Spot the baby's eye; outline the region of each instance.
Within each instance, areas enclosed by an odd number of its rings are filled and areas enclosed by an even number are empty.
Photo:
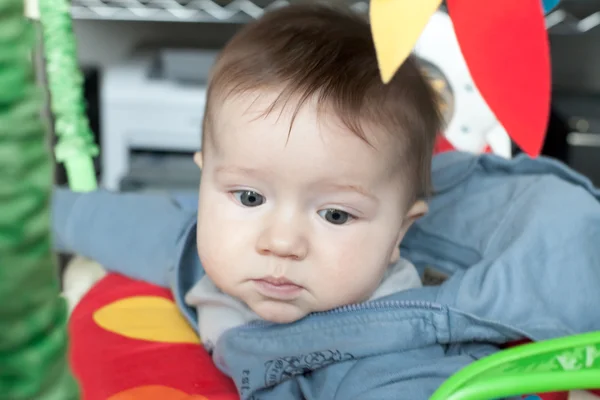
[[[265,202],[265,198],[260,194],[253,191],[249,191],[236,191],[232,192],[237,201],[241,204],[246,207],[256,207],[261,205]]]
[[[333,224],[338,225],[342,225],[353,219],[353,216],[346,212],[341,210],[335,209],[324,209],[326,210],[321,210],[317,213],[327,221]]]

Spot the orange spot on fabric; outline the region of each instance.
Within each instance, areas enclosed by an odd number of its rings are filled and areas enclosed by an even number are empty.
[[[201,395],[191,395],[176,389],[164,386],[156,385],[151,385],[147,386],[141,386],[126,390],[116,394],[106,400],[210,400],[206,397]]]
[[[130,338],[151,341],[167,343],[185,343],[200,344],[200,339],[183,318],[174,302],[165,298],[156,296],[136,296],[115,301],[97,310],[93,315],[94,322],[105,330]]]

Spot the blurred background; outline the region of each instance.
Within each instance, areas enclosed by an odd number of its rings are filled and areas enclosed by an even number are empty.
[[[72,9],[80,63],[84,71],[87,111],[102,154],[95,163],[101,183],[106,189],[128,191],[167,191],[184,194],[196,192],[199,178],[198,173],[189,156],[200,147],[201,127],[207,73],[217,52],[242,24],[260,16],[264,10],[287,5],[285,0],[73,0]],[[558,8],[545,17],[551,44],[552,76],[552,108],[544,154],[565,162],[600,185],[600,0],[562,0]],[[424,68],[442,94],[449,129],[448,138],[458,148],[469,151],[479,151],[488,144],[499,154],[509,157],[520,151],[504,137],[491,137],[490,121],[478,125],[472,121],[478,117],[464,112],[464,93],[473,92],[472,86],[454,84],[449,65],[459,65],[460,51],[439,56],[445,44],[431,40],[421,44]],[[368,1],[345,0],[359,12],[367,12]],[[57,183],[65,183],[64,171],[57,168]],[[482,101],[475,92],[469,99],[472,104]],[[445,35],[442,27],[432,35]],[[44,64],[40,56],[40,72]]]

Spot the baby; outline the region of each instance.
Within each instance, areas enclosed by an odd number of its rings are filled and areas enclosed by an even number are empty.
[[[415,59],[408,58],[389,85],[382,84],[368,22],[356,14],[314,4],[281,8],[244,27],[224,48],[211,74],[203,130],[203,151],[193,157],[202,172],[198,207],[197,250],[206,274],[186,296],[186,302],[198,309],[200,335],[209,349],[223,331],[257,318],[278,323],[290,323],[312,313],[373,299],[422,284],[414,266],[400,258],[399,245],[409,226],[428,210],[423,198],[429,193],[433,146],[441,121],[435,96],[422,75]]]
[[[96,192],[81,194],[58,188],[54,195],[53,218],[55,248],[95,259],[108,270],[171,289],[181,313],[198,332],[218,368],[233,379],[242,400],[426,400],[449,377],[475,360],[501,350],[500,346],[521,339],[541,340],[600,329],[600,271],[600,194],[589,181],[555,161],[522,157],[507,160],[498,157],[451,152],[431,157],[441,123],[436,97],[423,77],[414,58],[407,59],[388,86],[381,83],[369,25],[353,13],[315,5],[293,5],[279,9],[244,27],[223,50],[211,74],[203,131],[203,151],[193,157],[202,171],[198,210],[187,210],[165,195]],[[420,286],[432,268],[443,284]],[[425,201],[433,186],[436,194]]]

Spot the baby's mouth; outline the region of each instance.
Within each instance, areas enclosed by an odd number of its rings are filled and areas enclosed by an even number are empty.
[[[298,285],[291,281],[285,278],[266,277],[253,280],[260,294],[268,298],[285,301],[291,301],[298,297],[303,289],[303,287]]]

